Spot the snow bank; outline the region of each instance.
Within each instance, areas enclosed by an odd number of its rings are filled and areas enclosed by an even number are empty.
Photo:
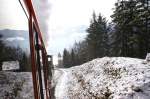
[[[7,62],[3,62],[2,69],[3,70],[7,70],[5,71],[10,70],[10,71],[13,70],[19,70],[20,66],[19,67],[19,62],[17,61],[5,61]]]
[[[105,57],[103,58],[99,58],[79,66],[74,67],[67,69],[61,69],[55,70],[54,74],[55,78],[54,79],[55,89],[55,93],[56,99],[150,99],[150,66],[149,62],[143,61],[145,60],[131,58],[115,57],[113,58]]]
[[[0,99],[34,99],[32,79],[32,74],[29,72],[12,72],[0,71]]]

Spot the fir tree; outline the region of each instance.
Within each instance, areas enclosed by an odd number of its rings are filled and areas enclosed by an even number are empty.
[[[88,41],[89,50],[91,55],[90,56],[91,59],[99,57],[104,57],[106,55],[108,47],[107,44],[108,39],[107,28],[107,23],[106,19],[100,14],[97,18],[94,12],[93,14],[93,18],[88,29],[87,30],[88,34],[89,33],[87,36],[87,43]]]

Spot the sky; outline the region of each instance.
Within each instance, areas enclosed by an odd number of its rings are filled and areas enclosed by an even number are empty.
[[[49,35],[48,48],[48,52],[54,54],[52,55],[57,55],[59,51],[61,54],[64,48],[71,48],[71,47],[75,41],[77,42],[83,40],[86,36],[87,34],[85,30],[86,30],[90,23],[90,19],[91,21],[93,11],[95,11],[98,15],[100,12],[103,16],[107,17],[108,20],[111,20],[110,16],[112,13],[112,9],[114,6],[114,2],[115,4],[116,0],[50,0],[51,6],[51,12],[48,25],[49,27]]]
[[[116,0],[33,0],[33,2],[39,22],[41,30],[43,33],[43,37],[45,41],[47,48],[48,53],[54,56],[54,60],[59,52],[62,53],[64,48],[68,49],[72,47],[75,41],[78,42],[84,40],[87,34],[85,30],[86,30],[90,23],[92,16],[93,11],[95,11],[97,15],[98,14],[100,13],[104,16],[109,20],[111,20],[110,16],[113,12],[112,9]],[[7,29],[5,28],[20,30],[28,30],[28,23],[25,15],[18,1],[19,0],[0,0],[0,29]]]
[[[23,11],[22,10],[22,9],[18,1],[19,0],[0,0],[0,29],[8,29],[23,30],[28,30],[28,22],[26,17]]]

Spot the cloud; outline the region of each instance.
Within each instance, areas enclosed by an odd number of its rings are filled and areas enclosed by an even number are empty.
[[[56,54],[60,52],[61,53],[62,53],[64,48],[67,48],[68,49],[72,47],[76,40],[77,42],[82,40],[86,37],[87,33],[85,32],[85,28],[82,27],[84,26],[78,26],[80,27],[72,28],[68,28],[67,30],[67,28],[63,30],[62,28],[62,30],[58,30],[57,33],[55,30],[55,33],[51,34],[48,46],[48,52],[54,55],[58,55]]]
[[[68,48],[73,45],[76,39],[77,42],[84,39],[85,38],[87,34],[85,30],[86,30],[90,23],[90,19],[92,18],[92,14],[94,10],[96,13],[97,14],[101,13],[106,17],[110,20],[110,18],[109,16],[113,13],[112,10],[113,6],[114,8],[114,3],[118,0],[50,0],[52,6],[51,9],[51,13],[49,21],[49,36],[50,36],[48,45],[48,52],[53,54],[56,55],[57,55],[58,52],[62,52],[63,48]]]
[[[25,15],[23,10],[22,9],[18,0],[0,0],[0,27],[1,31],[3,29],[8,29],[23,30],[28,30],[28,21]]]
[[[92,14],[94,10],[98,15],[100,13],[106,17],[107,17],[107,19],[111,20],[109,16],[113,13],[111,9],[114,7],[114,3],[118,0],[50,0],[50,7],[51,5],[50,13],[50,17],[48,21],[48,33],[49,33],[48,43],[47,49],[48,53],[54,56],[55,64],[57,64],[57,54],[60,53],[58,52],[63,53],[64,48],[68,48],[68,49],[72,47],[75,41],[77,42],[80,41],[84,40],[87,34],[85,30],[86,30],[90,23],[90,19],[92,18]]]
[[[7,40],[5,41],[11,41],[9,42],[16,41],[22,41],[26,40],[22,37],[10,37],[5,39]]]

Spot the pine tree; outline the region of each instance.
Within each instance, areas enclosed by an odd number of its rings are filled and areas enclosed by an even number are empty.
[[[68,52],[67,49],[64,49],[63,54],[63,66],[67,68],[70,67],[71,67],[71,63],[69,50]]]
[[[150,36],[150,32],[149,27],[150,29],[150,22],[149,24],[150,20],[150,0],[137,0],[137,13],[138,11],[137,19],[136,21],[139,26],[138,30],[141,32],[139,32],[140,38],[140,57],[143,58],[144,58],[148,51],[149,52],[150,50],[150,43],[149,45],[150,41],[149,40]]]
[[[0,72],[2,69],[2,65],[4,54],[3,53],[4,49],[4,45],[1,39],[2,37],[2,35],[0,35]]]
[[[108,39],[107,28],[107,22],[105,18],[100,14],[99,15],[97,18],[95,13],[93,13],[93,18],[88,29],[87,30],[88,34],[89,33],[87,36],[87,41],[89,46],[89,50],[91,55],[90,54],[90,59],[96,58],[99,57],[104,57],[107,53],[108,48],[107,43]]]
[[[148,2],[150,0],[118,0],[118,1],[115,5],[115,10],[113,16],[112,14],[113,21],[115,25],[115,31],[114,35],[116,35],[116,37],[115,46],[119,48],[117,55],[122,56],[135,57],[144,58],[146,54],[149,50],[149,38],[150,34],[148,28],[148,18],[150,15],[148,12],[149,11]],[[118,39],[116,39],[117,37]]]
[[[71,61],[71,66],[75,66],[76,65],[75,62],[75,54],[73,48],[71,51],[71,59],[70,63]]]
[[[75,56],[76,56],[77,62],[76,66],[77,65],[79,65],[84,63],[88,61],[90,61],[90,54],[88,44],[86,40],[82,40],[84,41],[80,42],[77,44],[76,45],[78,49],[76,50],[78,50]]]
[[[61,68],[63,67],[62,57],[60,53],[58,53],[58,67],[62,67]]]
[[[125,9],[124,5],[125,7],[125,2],[123,0],[119,0],[117,1],[119,2],[115,3],[115,7],[114,14],[112,16],[115,27],[114,26],[115,30],[114,35],[115,35],[114,39],[116,40],[115,43],[114,42],[116,48],[118,48],[117,51],[116,55],[119,56],[126,56],[126,52],[125,51],[127,48],[126,43],[125,43],[127,39],[125,35],[125,27],[127,27],[123,25],[126,24],[127,17],[126,19],[127,14],[126,16],[125,13]],[[116,50],[115,48],[114,50]]]

